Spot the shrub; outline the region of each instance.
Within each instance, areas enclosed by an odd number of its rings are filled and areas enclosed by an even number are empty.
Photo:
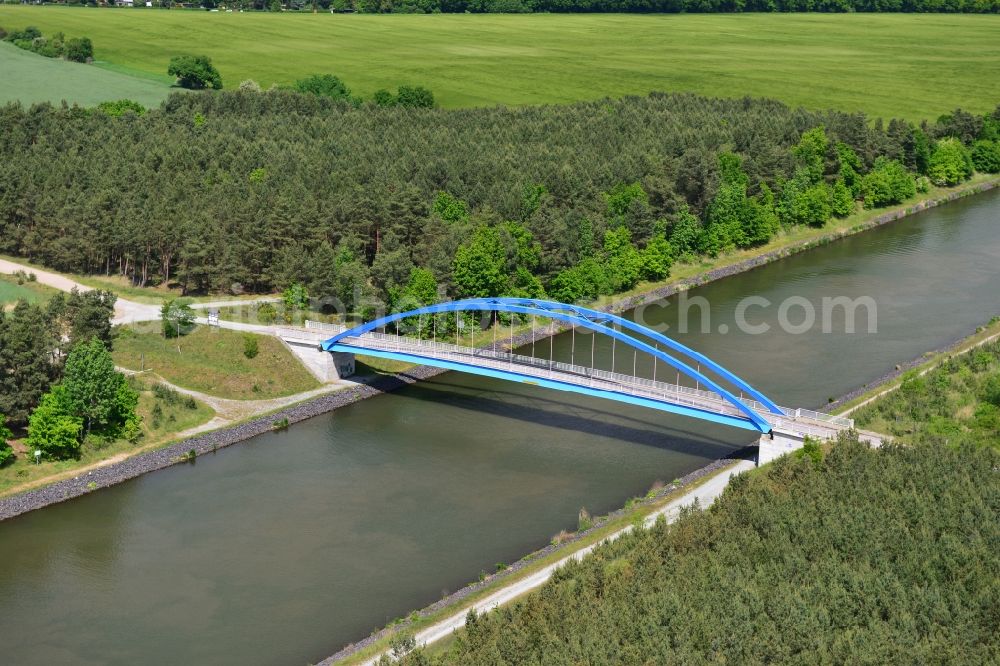
[[[194,329],[195,313],[188,303],[179,299],[172,299],[165,302],[161,309],[162,330],[165,338],[174,338],[186,335]]]
[[[393,659],[398,660],[413,651],[416,647],[416,641],[413,635],[404,634],[395,636],[390,641],[390,651]]]
[[[928,168],[928,175],[935,184],[942,186],[953,186],[971,177],[973,170],[972,160],[967,149],[959,140],[952,138],[947,138],[940,141],[937,147],[931,156]]]
[[[287,288],[282,294],[282,299],[285,305],[288,310],[304,310],[308,309],[309,303],[309,295],[305,286],[297,282]]]
[[[203,89],[207,88],[222,89],[222,81],[218,70],[213,66],[210,58],[206,56],[180,55],[171,58],[167,73],[177,78],[177,85],[184,88],[193,89]]]
[[[971,157],[974,168],[979,172],[988,173],[1000,173],[1000,141],[980,140],[973,144],[971,152]]]
[[[276,321],[278,314],[277,310],[273,303],[267,302],[260,304],[257,308],[257,317],[259,322],[266,325],[270,325]]]
[[[904,166],[897,161],[883,158],[877,158],[871,171],[862,178],[861,187],[865,208],[876,208],[902,202],[916,193],[916,185],[913,175],[906,170]]]
[[[592,258],[587,258],[575,266],[562,270],[553,278],[548,287],[548,293],[556,300],[567,303],[572,303],[594,299],[601,295],[610,293],[611,287],[604,265]]]
[[[31,42],[30,50],[45,57],[52,58],[57,58],[63,55],[63,46],[61,42],[50,41],[44,37],[40,37]]]
[[[300,80],[296,81],[293,87],[298,92],[337,99],[350,100],[350,90],[339,77],[329,74],[320,75],[316,74]]]
[[[642,265],[642,278],[651,281],[662,280],[669,275],[673,259],[673,248],[662,233],[653,236],[647,243],[641,253]]]
[[[162,384],[154,384],[151,389],[152,392],[157,399],[161,400],[167,404],[172,405],[180,401],[181,397],[179,393],[172,388]]]
[[[30,42],[42,36],[41,32],[37,27],[29,26],[23,30],[19,31],[16,30],[10,33],[5,37],[6,41],[13,42],[23,41]]]
[[[823,182],[808,188],[801,192],[795,200],[795,215],[800,222],[811,226],[820,227],[824,225],[832,213],[830,188]]]
[[[6,417],[0,413],[0,468],[14,460],[15,455],[12,448],[7,440],[12,437],[12,433],[6,426]]]
[[[158,402],[154,404],[154,405],[151,411],[152,426],[154,429],[158,429],[162,423],[163,413],[163,409],[160,403]]]
[[[256,357],[259,352],[257,336],[250,334],[245,334],[243,337],[243,350],[244,356],[248,359],[252,359]]]
[[[989,378],[986,382],[982,394],[982,399],[987,402],[995,406],[1000,407],[1000,373],[998,373]]]
[[[123,115],[127,112],[140,116],[146,113],[147,109],[141,103],[128,99],[122,99],[114,101],[106,101],[98,104],[97,109],[108,116],[119,117]]]
[[[133,414],[130,418],[127,419],[120,432],[120,436],[127,441],[133,444],[137,443],[143,434],[141,428],[141,421],[139,417]]]
[[[395,104],[402,107],[419,108],[431,108],[435,106],[435,102],[433,94],[430,90],[420,86],[399,86]]]
[[[847,217],[854,212],[855,202],[850,190],[842,179],[839,179],[835,182],[832,194],[831,206],[833,215],[839,218]]]
[[[64,51],[66,59],[71,61],[83,63],[87,62],[93,58],[93,46],[91,40],[85,36],[81,38],[73,38],[66,42]]]
[[[78,417],[71,415],[65,388],[56,384],[51,391],[43,396],[40,403],[30,415],[29,420],[27,444],[32,449],[41,450],[46,457],[52,459],[61,459],[77,457],[80,451],[81,443],[80,437],[83,427],[83,421]]]
[[[822,464],[823,458],[823,451],[819,441],[813,438],[807,436],[801,449],[797,452],[800,458],[809,458],[817,468]]]
[[[376,106],[385,107],[391,107],[396,105],[396,96],[386,89],[381,89],[376,91],[373,95],[372,101]]]

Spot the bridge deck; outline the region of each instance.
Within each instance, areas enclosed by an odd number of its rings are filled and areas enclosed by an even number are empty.
[[[447,343],[372,332],[356,337],[347,337],[338,342],[336,349],[361,354],[368,352],[389,355],[402,355],[478,368],[487,368],[516,375],[520,381],[545,380],[573,386],[615,393],[725,416],[733,419],[746,420],[745,414],[715,393],[697,388],[620,373],[482,347],[475,348]],[[783,415],[771,414],[765,406],[754,400],[740,396],[742,403],[761,414],[765,414],[773,428],[826,439],[836,436],[837,432],[854,426],[852,420],[809,410],[782,407]],[[343,331],[342,327],[323,325],[317,337],[327,337]],[[313,339],[312,330],[289,334]]]

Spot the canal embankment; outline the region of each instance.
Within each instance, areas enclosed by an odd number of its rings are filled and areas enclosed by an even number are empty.
[[[112,463],[92,468],[78,475],[0,498],[0,521],[40,508],[87,494],[175,464],[188,463],[204,455],[274,430],[275,424],[290,425],[446,372],[441,369],[419,366],[394,374],[385,374],[360,379],[357,384],[225,427],[168,444],[161,448],[139,452]],[[788,257],[900,220],[917,213],[963,198],[991,190],[1000,185],[1000,179],[992,178],[951,189],[927,198],[868,216],[858,223],[803,240],[790,241],[733,262],[727,263],[604,303],[601,308],[613,312],[624,312],[695,287],[701,286],[759,268]],[[551,328],[517,332],[503,341],[505,347],[517,348],[562,332],[562,328],[556,326]],[[899,372],[889,373],[878,381],[888,382],[908,367],[901,366]]]

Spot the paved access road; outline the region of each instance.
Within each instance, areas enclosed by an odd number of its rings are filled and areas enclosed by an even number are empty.
[[[35,275],[39,283],[67,292],[77,289],[82,292],[93,289],[64,275],[17,262],[0,259],[0,273],[13,274],[19,271],[24,271]],[[115,315],[111,323],[116,325],[158,320],[160,316],[160,306],[132,301],[119,296],[115,306]],[[198,309],[245,305],[260,302],[274,302],[278,300],[275,296],[251,300],[226,300],[192,303],[192,307]],[[220,321],[220,327],[270,334],[274,334],[274,330],[266,326]],[[200,319],[198,323],[207,323],[206,319]]]

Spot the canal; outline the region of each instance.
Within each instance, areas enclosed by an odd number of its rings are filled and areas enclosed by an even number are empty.
[[[747,433],[616,403],[451,373],[386,396],[372,399],[160,472],[0,524],[0,615],[5,621],[3,662],[14,664],[300,664],[317,661],[390,621],[546,544],[560,529],[575,529],[579,508],[602,514],[661,481],[668,482],[750,441]],[[1000,310],[1000,192],[995,191],[927,211],[907,219],[692,291],[710,304],[708,330],[702,332],[700,310],[680,333],[677,304],[644,309],[643,319],[729,367],[783,405],[812,407],[875,379],[898,364],[964,334]],[[856,334],[845,334],[843,316],[799,335],[780,329],[778,305],[793,296],[814,303],[818,316],[822,297],[870,297],[877,304],[877,332],[869,333],[865,316],[858,317]],[[765,335],[741,332],[733,315],[740,301],[753,294],[771,302],[748,309],[747,320],[772,327]],[[564,334],[554,342],[557,357],[569,360],[572,340]],[[589,349],[589,336],[576,337],[576,350]],[[803,318],[801,306],[787,315],[797,325]],[[610,349],[600,345],[596,354],[607,362]],[[631,354],[615,362],[632,366]]]

